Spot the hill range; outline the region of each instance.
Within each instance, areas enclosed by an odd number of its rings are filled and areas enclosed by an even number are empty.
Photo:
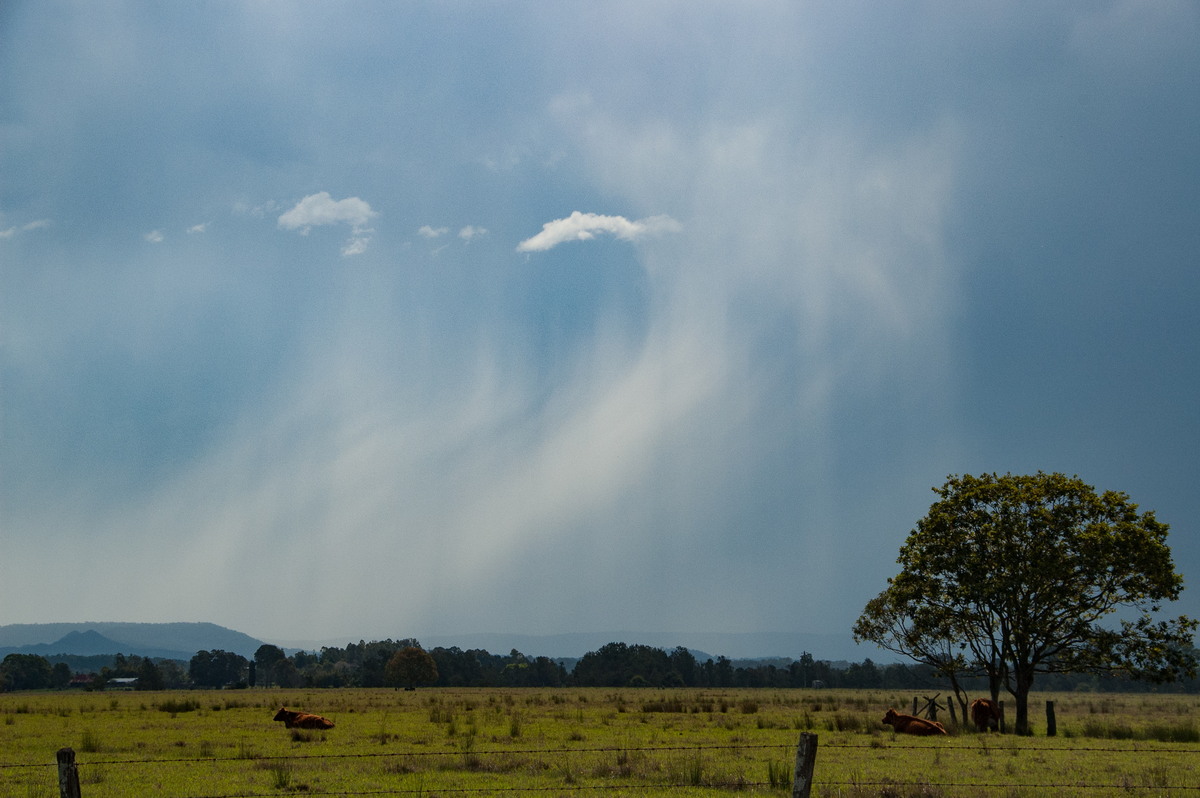
[[[78,623],[19,624],[0,626],[0,658],[12,653],[48,656],[62,654],[86,656],[123,654],[188,661],[199,650],[225,650],[250,658],[264,642],[242,633],[209,623],[150,623],[82,622]]]

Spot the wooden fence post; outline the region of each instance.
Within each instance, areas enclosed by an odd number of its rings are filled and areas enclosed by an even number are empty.
[[[796,756],[794,780],[792,794],[793,798],[810,798],[813,779],[818,738],[815,733],[801,733]]]
[[[1001,699],[998,703],[1000,716],[998,726],[999,732],[1003,734],[1007,732],[1005,706],[1005,701]]]
[[[1055,706],[1053,700],[1047,700],[1046,703],[1047,729],[1047,736],[1051,737],[1056,736],[1056,727]]]
[[[75,760],[75,751],[69,747],[64,747],[57,752],[58,771],[60,798],[81,798],[80,783]]]

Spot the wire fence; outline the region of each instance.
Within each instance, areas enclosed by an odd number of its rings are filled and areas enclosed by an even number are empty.
[[[821,745],[821,762],[814,779],[815,795],[896,796],[986,795],[1004,791],[1014,795],[1023,790],[1038,793],[1071,791],[1072,795],[1143,794],[1188,796],[1200,794],[1200,778],[1184,781],[1179,774],[1196,774],[1200,748],[1175,746],[1073,746],[993,744],[985,739],[984,744],[934,747],[893,741],[884,747],[877,744],[831,743]],[[324,789],[318,786],[278,784],[271,790],[177,793],[173,798],[273,798],[291,792],[308,796],[581,794],[602,793],[654,794],[679,790],[724,792],[747,791],[791,792],[792,769],[772,766],[768,780],[706,778],[697,768],[679,779],[639,780],[618,777],[592,783],[574,783],[561,779],[555,784],[469,785],[419,783],[412,786],[393,785],[356,788]],[[910,771],[922,772],[918,754],[938,758],[946,752],[984,757],[997,754],[1049,756],[1054,755],[1100,754],[1107,758],[1091,780],[1039,781],[1028,771],[1020,777],[994,781],[918,778],[907,775],[883,778],[856,775],[822,778],[821,771],[838,774],[846,758],[880,753],[881,749],[909,757]],[[796,752],[795,745],[734,743],[727,745],[659,745],[630,747],[486,748],[450,751],[398,751],[288,755],[256,755],[250,758],[261,767],[277,763],[284,766],[317,764],[327,760],[372,759],[416,761],[469,756],[481,770],[486,758],[530,756],[559,762],[585,755],[612,757],[653,756],[691,763],[704,753],[758,751],[776,756],[775,762],[787,762]],[[248,761],[246,757],[197,756],[174,758],[85,758],[74,763],[86,784],[88,775],[109,768],[157,769],[183,765],[220,767]],[[1121,768],[1113,764],[1118,757],[1158,755],[1177,764],[1163,767],[1156,778],[1141,784],[1120,776]],[[53,785],[55,764],[0,763],[0,772],[30,771],[36,776],[24,780],[27,795],[46,795],[32,785]],[[95,785],[95,795],[114,792],[103,783]],[[80,798],[92,798],[86,788]],[[663,766],[664,772],[683,772]]]

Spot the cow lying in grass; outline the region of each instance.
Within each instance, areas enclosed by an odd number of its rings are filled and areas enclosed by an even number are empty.
[[[969,708],[973,724],[979,732],[984,732],[999,728],[1000,710],[997,703],[989,699],[980,698],[973,701]]]
[[[891,725],[896,732],[918,735],[947,735],[946,731],[940,723],[904,714],[899,714],[893,709],[888,709],[882,721],[884,724]]]
[[[281,707],[272,720],[284,722],[286,728],[317,729],[329,729],[334,727],[334,722],[318,715],[307,713],[286,710],[286,708]]]

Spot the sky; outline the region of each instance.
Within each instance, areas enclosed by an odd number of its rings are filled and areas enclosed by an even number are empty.
[[[844,633],[897,569],[898,549],[950,474],[1067,472],[1102,490],[1119,490],[1172,527],[1168,542],[1187,587],[1170,612],[1200,615],[1200,313],[1200,6],[1193,2],[658,2],[11,2],[0,4],[0,624],[88,620],[214,622],[267,640],[376,639],[496,632],[532,635],[619,630]]]

